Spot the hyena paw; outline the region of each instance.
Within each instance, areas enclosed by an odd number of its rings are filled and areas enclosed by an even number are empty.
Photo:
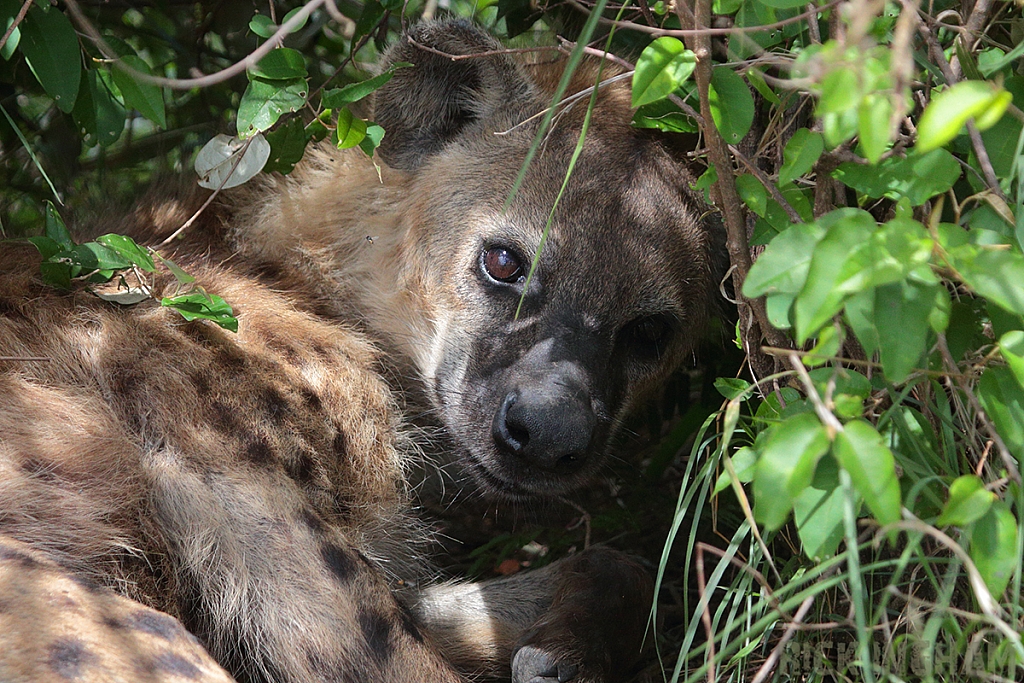
[[[517,650],[512,660],[512,683],[566,683],[575,680],[580,667],[576,664],[557,660],[555,655],[532,645],[526,645]]]
[[[529,631],[512,657],[513,683],[609,683],[623,679],[640,654],[653,593],[653,583],[644,569],[621,553],[599,546],[563,560],[559,567],[558,588],[550,609]]]

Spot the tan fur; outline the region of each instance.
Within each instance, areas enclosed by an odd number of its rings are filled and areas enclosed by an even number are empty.
[[[426,535],[409,513],[407,470],[419,455],[399,410],[403,401],[426,401],[474,480],[493,494],[524,500],[577,487],[597,469],[629,405],[681,362],[706,315],[712,284],[712,238],[695,220],[682,167],[655,141],[629,128],[628,87],[604,88],[578,169],[562,201],[521,317],[514,317],[516,284],[492,282],[479,264],[493,243],[529,256],[537,247],[582,122],[581,104],[562,113],[508,212],[502,209],[535,129],[515,125],[542,107],[561,65],[523,66],[504,56],[456,63],[428,55],[403,42],[389,58],[416,62],[378,95],[377,114],[389,130],[380,170],[360,152],[316,146],[290,176],[262,176],[212,205],[181,241],[160,250],[233,305],[240,324],[236,335],[204,322],[186,322],[153,299],[127,308],[99,300],[83,285],[63,293],[42,285],[32,247],[7,248],[0,256],[0,358],[0,433],[0,679],[32,681],[60,676],[70,661],[79,680],[173,680],[224,676],[170,617],[179,618],[231,673],[253,680],[437,683],[513,673],[516,683],[571,671],[579,682],[616,680],[638,653],[650,583],[638,566],[613,551],[594,549],[533,573],[480,585],[449,584],[412,590],[431,572],[421,556]],[[82,236],[118,231],[155,245],[176,229],[204,197],[188,191],[152,196],[126,217],[79,227]],[[443,50],[485,53],[496,44],[472,26],[451,22],[422,26],[417,36]],[[578,444],[549,429],[544,406],[558,407],[567,381]],[[539,397],[529,416],[535,450],[514,453],[527,438],[503,412],[532,391]],[[169,636],[159,643],[143,629],[112,629],[135,614],[166,614]],[[156,296],[173,296],[180,286],[166,273],[152,283]],[[55,627],[35,643],[27,636],[50,619]],[[147,661],[190,662],[170,672]],[[552,454],[537,451],[542,436],[553,443]],[[66,658],[48,657],[58,639]]]

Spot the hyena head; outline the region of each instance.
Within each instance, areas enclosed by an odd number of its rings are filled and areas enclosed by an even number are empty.
[[[526,65],[501,52],[502,46],[467,23],[443,22],[420,26],[390,52],[391,61],[410,62],[377,94],[375,118],[387,131],[380,152],[387,165],[410,173],[415,206],[410,211],[402,261],[413,264],[406,280],[417,291],[427,331],[410,354],[466,468],[487,492],[511,498],[560,494],[584,482],[600,465],[631,404],[680,365],[704,323],[715,286],[712,236],[698,219],[699,206],[690,195],[691,177],[656,137],[630,127],[629,83],[606,67],[601,77],[614,81],[601,87],[574,171],[561,191],[585,119],[589,96],[559,110],[511,204],[506,203],[537,130],[536,115],[550,105],[551,91],[564,69],[561,63]],[[571,95],[594,85],[598,74],[594,64],[579,72],[566,94]],[[454,61],[448,55],[489,54]]]

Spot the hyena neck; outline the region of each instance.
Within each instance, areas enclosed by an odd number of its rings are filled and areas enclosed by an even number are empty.
[[[388,351],[403,357],[398,361],[415,369],[425,368],[427,340],[433,337],[433,321],[416,264],[419,260],[408,257],[414,231],[412,223],[417,212],[408,190],[412,178],[382,164],[377,166],[359,150],[339,151],[326,144],[307,151],[307,156],[288,177],[270,176],[231,199],[233,217],[229,238],[233,249],[244,257],[270,265],[274,271],[288,274],[289,287],[314,300],[318,309],[347,322],[357,321]]]

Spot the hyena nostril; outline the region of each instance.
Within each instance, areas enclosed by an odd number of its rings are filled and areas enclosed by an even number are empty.
[[[514,391],[507,394],[495,415],[492,425],[492,435],[499,448],[517,455],[521,453],[529,441],[529,431],[510,418],[509,410],[519,398]]]

